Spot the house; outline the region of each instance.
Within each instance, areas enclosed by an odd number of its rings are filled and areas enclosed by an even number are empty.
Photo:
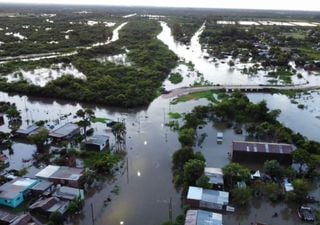
[[[209,184],[215,185],[214,186],[218,189],[223,189],[224,182],[223,177],[223,173],[221,168],[217,168],[207,167],[205,169],[205,177],[206,175],[209,179]]]
[[[55,190],[53,182],[45,181],[46,180],[42,180],[39,182],[34,186],[30,189],[33,196],[37,197],[42,196],[46,196],[46,197],[51,195],[54,191]]]
[[[53,197],[49,197],[51,198],[46,198],[37,200],[36,202],[29,206],[29,208],[30,212],[35,214],[44,216],[48,217],[54,212],[60,212],[63,216],[67,211],[69,206],[69,202],[67,201],[60,200],[59,198]]]
[[[15,208],[21,204],[24,200],[24,198],[28,193],[32,187],[38,183],[38,181],[33,179],[27,178],[17,178],[0,186],[0,205],[3,205]]]
[[[60,127],[56,129],[49,133],[49,137],[50,137],[57,141],[66,140],[70,139],[75,136],[80,134],[80,127],[76,124],[69,122],[71,123],[67,123]]]
[[[48,165],[48,166],[36,174],[35,176],[40,179],[52,182],[55,184],[59,184],[76,188],[80,186],[80,178],[82,177],[83,173],[83,169],[70,167],[60,166]]]
[[[36,222],[34,218],[32,218],[30,214],[24,214],[20,216],[12,223],[9,225],[41,225],[41,223],[37,221]]]
[[[107,148],[109,148],[109,138],[108,136],[100,135],[96,135],[88,139],[85,143],[85,148],[88,150],[101,151]]]
[[[186,216],[184,225],[223,225],[222,220],[222,214],[215,213],[202,210],[188,210]]]
[[[191,207],[196,208],[203,208],[217,210],[225,210],[229,202],[229,193],[227,192],[211,190],[197,187],[190,186],[188,190],[187,198],[186,201]]]
[[[30,136],[37,133],[38,131],[42,129],[43,128],[34,124],[33,125],[26,127],[28,128],[22,129],[22,128],[17,130],[16,133],[18,136],[25,137]]]
[[[57,188],[55,192],[54,192],[52,196],[56,197],[63,200],[69,200],[69,201],[80,198],[81,199],[83,200],[84,198],[84,190],[82,189],[73,188],[64,186],[60,186],[62,187]]]
[[[276,160],[283,164],[289,165],[292,161],[292,153],[294,150],[294,146],[289,144],[277,143],[252,142],[238,141],[234,141],[232,145],[232,161],[239,162],[248,162],[263,163],[268,160]]]

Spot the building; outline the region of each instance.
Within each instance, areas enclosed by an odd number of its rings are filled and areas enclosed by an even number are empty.
[[[90,150],[97,151],[101,151],[105,149],[109,148],[109,138],[108,136],[100,135],[96,135],[88,139],[85,143],[85,149]]]
[[[0,212],[0,224],[3,225],[9,225],[13,223],[18,217],[17,216],[7,212],[1,211]]]
[[[30,214],[24,214],[20,216],[12,223],[9,225],[41,225],[41,223],[37,221],[36,222],[34,218],[32,218]]]
[[[72,187],[76,187],[76,188],[80,186],[80,178],[82,177],[83,173],[83,169],[77,168],[60,166],[48,165],[48,166],[36,174],[35,176],[40,179],[52,182],[55,184],[59,184]]]
[[[223,189],[224,182],[223,177],[223,173],[221,168],[217,168],[207,167],[205,169],[205,177],[206,175],[209,179],[209,184],[211,184],[215,186],[215,188],[219,189]]]
[[[14,208],[18,206],[23,202],[25,197],[33,186],[37,184],[38,182],[37,180],[26,178],[17,178],[0,186],[0,205],[8,206]]]
[[[80,127],[76,124],[69,122],[71,123],[67,123],[60,127],[49,133],[49,137],[50,137],[57,141],[66,140],[70,139],[75,136],[80,134]]]
[[[69,206],[69,202],[67,201],[60,200],[60,199],[55,197],[52,197],[48,198],[40,199],[31,205],[29,207],[30,212],[38,215],[48,217],[54,212],[60,212],[63,216],[67,211]]]
[[[222,225],[223,223],[222,218],[222,214],[215,213],[202,210],[188,210],[186,216],[184,225]]]
[[[227,192],[205,189],[197,187],[190,186],[188,192],[187,198],[186,201],[191,207],[196,208],[202,208],[218,210],[225,210],[227,206],[229,203],[229,193]]]
[[[37,197],[41,196],[45,196],[47,197],[51,195],[54,191],[55,190],[53,182],[50,182],[48,181],[43,180],[39,182],[34,186],[30,189],[33,196]]]
[[[55,192],[54,192],[52,196],[57,197],[60,199],[64,200],[68,200],[70,201],[76,199],[80,199],[84,200],[84,190],[82,189],[73,188],[64,186],[60,186],[62,187],[57,188]]]
[[[40,130],[43,128],[38,126],[34,124],[33,125],[26,127],[28,128],[22,129],[18,129],[16,132],[17,135],[23,137],[31,136],[31,135],[35,134]]]
[[[232,147],[232,160],[236,162],[246,162],[263,163],[268,160],[277,160],[282,164],[286,164],[288,165],[292,163],[292,152],[294,151],[294,147],[290,144],[274,143],[254,142],[234,141]]]

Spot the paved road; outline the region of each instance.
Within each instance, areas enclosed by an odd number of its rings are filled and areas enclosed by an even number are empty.
[[[216,86],[194,87],[189,87],[173,89],[170,93],[164,94],[161,96],[164,98],[170,98],[177,97],[185,95],[192,93],[205,91],[212,90],[239,90],[251,92],[252,91],[263,91],[267,92],[271,90],[289,90],[306,91],[311,90],[320,89],[320,85],[307,85],[303,84],[305,85],[290,85],[286,86],[264,85],[222,85]]]

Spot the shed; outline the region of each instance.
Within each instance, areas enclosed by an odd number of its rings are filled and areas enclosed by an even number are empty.
[[[229,202],[229,192],[218,191],[206,189],[190,186],[188,191],[187,200],[186,198],[187,204],[189,204],[195,208],[199,208],[197,207],[203,208],[219,210],[225,210]]]
[[[88,150],[101,151],[107,148],[109,148],[109,137],[104,135],[96,135],[88,139],[85,143],[85,148]]]
[[[62,140],[66,140],[70,139],[76,135],[80,134],[80,127],[76,124],[69,122],[58,128],[49,133],[49,136],[54,139],[58,141]]]
[[[281,143],[274,143],[256,142],[234,141],[232,147],[232,160],[236,162],[256,162],[263,163],[268,160],[276,160],[283,164],[289,165],[292,161],[292,153],[294,149],[293,145]]]
[[[202,210],[188,210],[186,216],[185,221],[185,225],[222,225],[222,214],[211,212],[206,211]]]

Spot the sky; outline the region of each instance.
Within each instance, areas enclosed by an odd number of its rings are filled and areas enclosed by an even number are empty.
[[[77,4],[90,5],[94,4],[101,5],[114,5],[137,6],[155,6],[178,7],[189,7],[212,8],[228,8],[251,9],[268,9],[291,10],[301,10],[316,11],[320,11],[320,0],[0,0],[0,3],[17,3],[15,2],[24,3],[34,3],[57,4],[72,4],[79,5]]]

